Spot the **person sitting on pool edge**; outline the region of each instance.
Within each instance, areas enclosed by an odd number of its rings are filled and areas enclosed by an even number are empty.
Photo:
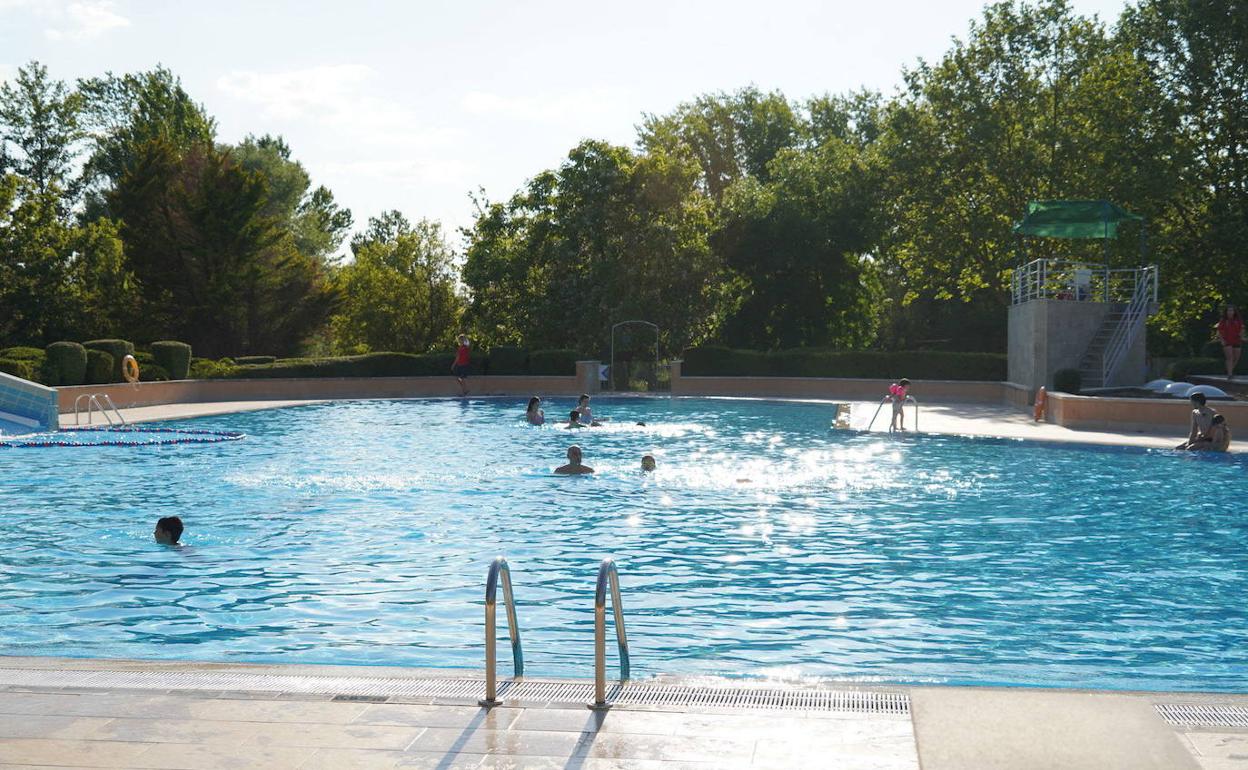
[[[183,523],[179,517],[174,516],[160,518],[156,524],[154,532],[154,537],[157,543],[165,545],[178,545],[178,541],[184,530]]]
[[[1197,392],[1190,395],[1189,400],[1192,406],[1190,427],[1188,439],[1176,448],[1180,450],[1190,449],[1193,443],[1202,438],[1207,439],[1213,420],[1217,413],[1206,405],[1207,400],[1205,394]]]
[[[577,445],[573,445],[568,448],[567,453],[568,464],[558,467],[553,473],[563,475],[575,475],[590,474],[594,473],[594,469],[582,463],[582,449]]]
[[[641,465],[642,471],[647,473],[655,471],[656,467],[656,462],[654,456],[647,454],[641,458]]]
[[[529,424],[534,425],[544,425],[544,412],[540,407],[541,397],[534,396],[529,401],[526,411],[526,419]]]
[[[1217,413],[1212,420],[1207,434],[1188,444],[1187,451],[1203,451],[1224,452],[1228,451],[1231,438],[1230,432],[1223,415]]]

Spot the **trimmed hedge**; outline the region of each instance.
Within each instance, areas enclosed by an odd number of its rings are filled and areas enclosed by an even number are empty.
[[[166,379],[182,380],[188,377],[192,356],[192,350],[190,345],[176,341],[158,341],[152,343],[150,347],[156,364],[165,370]]]
[[[47,347],[43,375],[46,384],[50,386],[73,386],[85,384],[87,364],[87,350],[77,342],[55,342]]]
[[[45,358],[45,354],[44,350],[38,348],[21,346],[0,349],[0,358],[15,360],[22,360],[33,361],[41,364]]]
[[[256,365],[271,364],[276,361],[276,357],[272,356],[245,356],[234,359],[235,363],[241,365]]]
[[[35,381],[35,368],[33,363],[28,360],[8,358],[0,358],[0,372],[12,375],[28,381]]]
[[[1080,393],[1082,385],[1082,375],[1080,370],[1067,368],[1058,370],[1054,374],[1054,390],[1060,392],[1076,395]]]
[[[85,379],[85,384],[105,384],[122,380],[120,376],[114,377],[115,359],[110,353],[99,349],[87,349],[86,354],[87,361]]]
[[[1185,358],[1171,362],[1167,367],[1164,373],[1165,378],[1177,381],[1187,380],[1190,375],[1225,375],[1226,367],[1224,358]],[[1236,375],[1248,374],[1248,359],[1241,358],[1236,367],[1235,371]]]
[[[416,376],[450,376],[450,369],[455,355],[447,353],[417,355],[401,353],[372,353],[363,355],[313,359],[281,359],[271,364],[257,365],[240,365],[210,377],[262,378],[373,377]]]
[[[197,379],[231,378],[236,368],[233,361],[229,359],[223,359],[219,361],[211,359],[193,358],[190,365],[189,378]]]
[[[802,348],[768,352],[732,349],[718,346],[707,346],[685,350],[682,374],[689,376],[774,376],[891,379],[903,377],[936,380],[1004,381],[1007,377],[1007,358],[1005,354],[928,351],[900,351],[896,352],[866,351],[842,352]]]
[[[529,373],[529,354],[527,349],[514,346],[497,346],[490,350],[486,358],[485,371],[486,375],[524,375]]]
[[[573,376],[576,371],[576,362],[580,357],[576,350],[566,349],[532,351],[529,355],[528,372],[533,375],[556,376]]]
[[[112,379],[104,382],[122,382],[124,379],[122,370],[123,360],[126,355],[134,355],[135,347],[132,342],[116,339],[100,339],[84,342],[83,346],[89,350],[96,350],[108,353],[113,358],[113,366]],[[89,384],[101,384],[89,379]]]

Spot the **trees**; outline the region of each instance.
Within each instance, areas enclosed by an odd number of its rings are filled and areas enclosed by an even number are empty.
[[[457,291],[453,256],[437,223],[422,219],[413,226],[396,210],[370,220],[368,230],[352,242],[355,260],[343,266],[337,277],[343,301],[329,324],[338,352],[363,352],[378,350],[424,353],[448,345],[456,333],[464,303]]]
[[[475,227],[470,231],[463,276],[473,295],[468,314],[477,333],[491,342],[525,342],[532,347],[571,347],[588,352],[606,349],[611,325],[620,320],[643,317],[664,329],[664,344],[672,350],[707,339],[721,320],[726,296],[722,261],[710,250],[711,204],[698,188],[699,168],[690,156],[656,151],[643,156],[603,142],[586,141],[574,148],[561,168],[539,174],[507,203],[482,204]]]
[[[73,162],[78,152],[80,97],[62,82],[49,80],[47,68],[36,61],[19,68],[13,81],[0,86],[0,174],[7,170],[29,181],[38,194],[61,193],[67,189]]]

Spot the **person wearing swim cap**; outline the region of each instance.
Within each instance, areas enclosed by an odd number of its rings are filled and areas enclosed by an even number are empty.
[[[568,464],[561,466],[554,471],[555,474],[562,475],[581,475],[594,473],[594,468],[582,464],[582,449],[577,445],[573,445],[568,448],[567,453]]]

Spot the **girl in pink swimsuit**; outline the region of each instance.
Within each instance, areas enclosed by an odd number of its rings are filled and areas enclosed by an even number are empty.
[[[904,417],[903,406],[908,394],[908,389],[911,383],[908,379],[903,378],[889,386],[889,394],[892,400],[893,413],[892,418],[891,430],[905,430],[904,425]]]

